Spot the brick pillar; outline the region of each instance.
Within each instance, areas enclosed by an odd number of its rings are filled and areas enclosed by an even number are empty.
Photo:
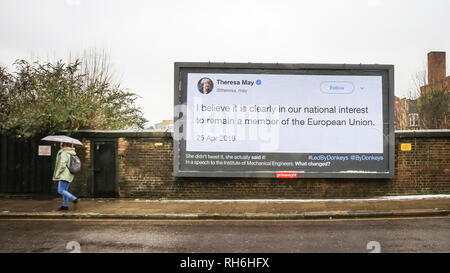
[[[444,52],[437,52],[433,51],[428,53],[428,84],[432,84],[437,82],[445,78],[446,76],[446,53]]]

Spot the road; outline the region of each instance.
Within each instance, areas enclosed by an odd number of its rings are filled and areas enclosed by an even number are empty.
[[[347,252],[367,253],[372,251],[385,252],[450,252],[450,217],[441,217],[402,218],[388,219],[356,219],[277,221],[209,221],[205,220],[195,221],[118,220],[52,219],[0,219],[0,252],[26,253],[33,252],[64,252],[79,251],[83,253],[98,252],[104,253],[115,252],[147,252],[170,253],[174,252],[193,253],[294,253],[310,252],[314,253]]]

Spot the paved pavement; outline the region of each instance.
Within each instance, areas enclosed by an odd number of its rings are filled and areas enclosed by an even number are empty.
[[[0,199],[0,218],[87,218],[110,219],[187,219],[191,220],[206,219],[240,219],[244,220],[263,219],[297,219],[374,217],[425,216],[450,215],[450,195],[399,196],[393,197],[384,197],[364,199],[320,199],[301,200],[282,199],[260,200],[158,200],[136,199],[82,199],[79,205],[69,204],[69,210],[62,212],[57,210],[61,205],[61,198],[51,198],[47,199],[2,195]]]

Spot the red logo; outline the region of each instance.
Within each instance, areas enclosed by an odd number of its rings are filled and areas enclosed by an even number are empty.
[[[298,178],[298,173],[296,172],[277,172],[276,174],[276,178]]]

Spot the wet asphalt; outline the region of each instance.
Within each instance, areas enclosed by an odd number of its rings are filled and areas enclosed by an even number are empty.
[[[394,218],[390,219],[358,219],[279,221],[218,221],[212,220],[190,221],[126,220],[50,219],[0,219],[0,253],[67,253],[71,252],[92,253],[263,253],[367,253],[372,252],[397,253],[450,252],[450,217],[437,217]]]

